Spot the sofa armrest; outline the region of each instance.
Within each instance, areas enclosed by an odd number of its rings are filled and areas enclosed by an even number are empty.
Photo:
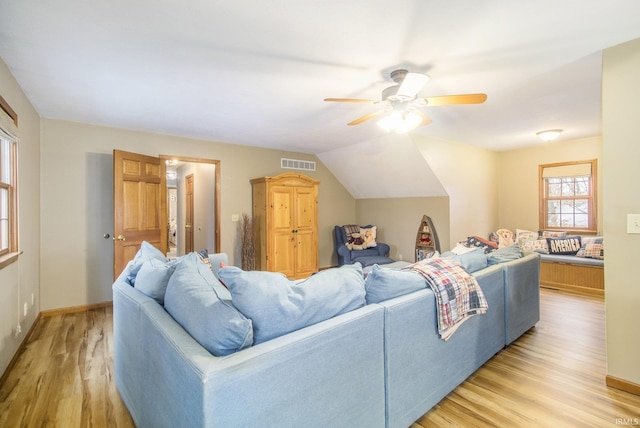
[[[388,257],[390,251],[390,247],[388,244],[379,242],[378,244],[377,242],[377,247],[380,256],[387,257]]]
[[[338,265],[341,266],[345,264],[351,264],[351,251],[344,244],[339,246],[338,246],[337,250],[338,256]]]

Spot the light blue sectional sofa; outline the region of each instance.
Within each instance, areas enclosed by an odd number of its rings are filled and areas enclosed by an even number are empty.
[[[125,271],[113,285],[114,325],[114,360],[116,385],[137,426],[150,427],[407,427],[437,403],[496,353],[537,323],[539,316],[539,255],[531,254],[520,259],[488,267],[474,274],[489,304],[488,313],[469,318],[446,342],[439,338],[436,323],[435,298],[432,291],[426,288],[365,306],[227,355],[216,357],[199,344],[158,302],[130,285]]]

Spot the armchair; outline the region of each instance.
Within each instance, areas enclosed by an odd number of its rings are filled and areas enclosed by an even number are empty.
[[[385,264],[394,262],[394,260],[388,257],[390,249],[389,244],[378,242],[376,246],[362,249],[350,249],[347,247],[348,237],[344,226],[336,226],[334,228],[335,246],[338,257],[338,265],[341,266],[345,264],[352,264],[359,261],[363,267],[369,266],[375,264]],[[361,227],[364,229],[373,228],[369,225]]]

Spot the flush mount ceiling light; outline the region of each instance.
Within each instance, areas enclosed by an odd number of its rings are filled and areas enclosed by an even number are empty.
[[[560,134],[563,130],[561,129],[550,129],[552,130],[547,130],[541,131],[536,133],[537,136],[543,140],[548,142],[549,141],[555,140]]]

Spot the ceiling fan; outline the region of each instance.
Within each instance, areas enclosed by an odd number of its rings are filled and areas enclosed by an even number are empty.
[[[399,133],[406,132],[420,125],[428,125],[433,121],[419,109],[423,107],[460,104],[479,104],[484,102],[487,97],[485,93],[436,96],[423,98],[417,98],[418,93],[430,78],[427,74],[410,72],[402,68],[391,72],[390,77],[396,84],[383,90],[381,100],[354,99],[348,98],[325,98],[324,101],[333,102],[367,103],[376,104],[382,104],[383,108],[354,120],[348,123],[349,126],[357,125],[375,117],[384,114],[383,118],[378,122],[379,126],[388,131],[394,131]]]

